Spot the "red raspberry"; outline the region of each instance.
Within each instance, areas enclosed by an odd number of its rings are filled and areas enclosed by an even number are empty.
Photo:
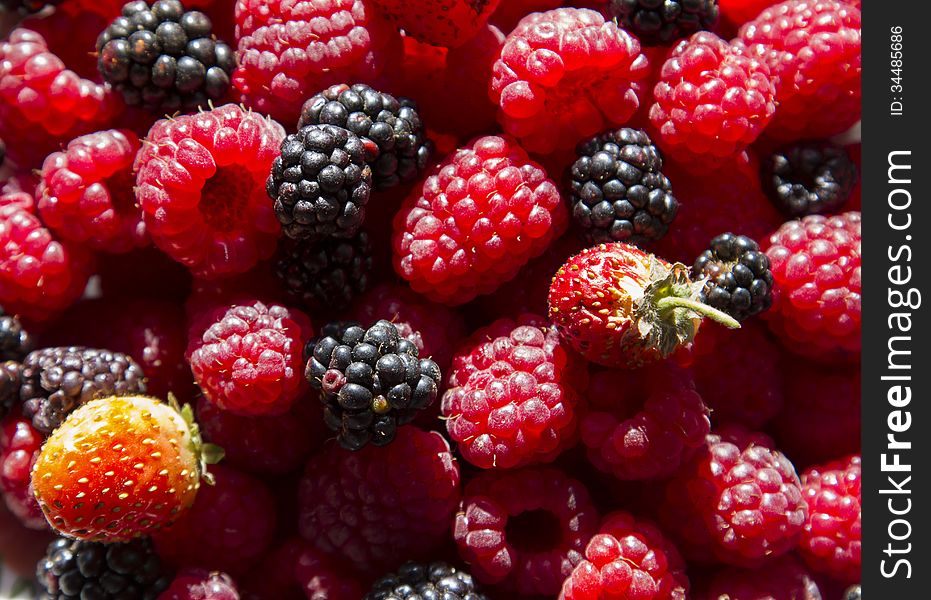
[[[649,111],[649,119],[658,134],[658,141],[666,153],[687,161],[698,157],[704,163],[731,156],[743,150],[757,138],[775,113],[775,90],[770,78],[770,69],[764,62],[749,57],[740,47],[731,45],[714,34],[702,31],[682,40],[675,46],[662,67],[659,80],[654,89],[654,102]]]
[[[295,574],[307,600],[356,600],[362,596],[362,591],[354,578],[342,572],[339,565],[323,554],[311,548],[304,548],[298,557],[296,565]]]
[[[696,391],[690,374],[667,361],[638,371],[636,377],[619,370],[599,370],[593,374],[587,396],[590,411],[582,417],[580,427],[583,444],[587,447],[589,459],[595,467],[622,480],[636,480],[662,478],[672,475],[686,458],[702,445],[710,430],[709,411]]]
[[[770,327],[781,339],[785,347],[804,356],[823,362],[858,362],[860,357],[861,293],[861,218],[860,212],[849,212],[831,217],[815,215],[785,223],[770,237],[767,252],[775,282],[773,293],[773,305],[766,315]]]
[[[500,0],[371,0],[388,19],[407,34],[423,42],[445,47],[457,47],[470,40],[485,23],[496,8]]]
[[[776,98],[778,109],[766,132],[769,136],[783,140],[808,139],[827,137],[843,132],[861,118],[861,16],[859,8],[833,0],[789,0],[769,8],[741,27],[739,37],[749,54],[767,63],[777,83]]]
[[[478,474],[466,487],[460,509],[455,519],[453,533],[461,558],[472,566],[472,572],[479,581],[490,584],[500,584],[501,589],[527,595],[538,594],[552,596],[558,594],[563,582],[584,558],[583,550],[598,528],[598,515],[585,486],[556,469],[535,467],[511,471],[488,471]]]
[[[115,98],[110,88],[79,77],[76,73],[67,69],[61,59],[50,52],[42,35],[20,27],[0,43],[0,136],[10,143],[7,149],[9,158],[22,167],[38,166],[42,158],[57,147],[60,142],[97,129],[114,118],[122,105]]]
[[[309,545],[300,538],[292,537],[270,550],[246,575],[241,578],[242,589],[246,598],[258,600],[266,598],[278,600],[305,600],[296,577],[296,568],[297,562],[303,550]],[[287,522],[283,515],[279,514],[280,521]]]
[[[730,567],[718,570],[702,593],[697,593],[694,600],[821,600],[832,596],[823,595],[817,583],[794,556],[789,555],[769,562],[756,569],[745,569]]]
[[[216,308],[203,322],[211,324],[201,335],[197,326],[192,327],[187,352],[195,379],[206,397],[220,408],[243,416],[280,415],[288,411],[294,401],[306,391],[306,382],[303,376],[303,343],[312,336],[311,322],[302,312],[276,304],[267,305],[259,301],[246,302]]]
[[[371,0],[286,1],[282,0],[237,0],[235,5],[236,35],[238,46],[238,66],[233,75],[233,83],[240,91],[246,105],[288,124],[297,122],[303,102],[319,90],[348,80],[354,83],[375,83],[388,61],[401,53],[400,35],[375,9]]]
[[[185,568],[176,574],[169,587],[158,596],[158,600],[239,600],[240,596],[235,583],[229,575],[219,572],[211,572],[205,569],[193,568]]]
[[[196,276],[210,277],[247,271],[260,260],[272,256],[281,229],[265,190],[265,182],[284,135],[284,129],[276,122],[229,104],[219,108],[157,122],[150,130],[145,143],[136,160],[136,194],[152,239],[159,248],[192,270]]]
[[[765,9],[775,4],[778,4],[780,0],[718,0],[720,14],[722,19],[735,26],[739,26],[754,19]]]
[[[490,21],[499,27],[504,31],[510,31],[515,28],[521,19],[530,14],[536,12],[541,12],[557,8],[563,4],[562,0],[505,0],[499,4],[497,8],[491,16]]]
[[[295,600],[357,600],[363,596],[355,577],[345,572],[341,565],[313,548],[301,538],[294,537],[287,540],[270,552],[266,556],[244,579],[245,598],[254,599]]]
[[[457,352],[448,379],[448,389],[442,398],[442,413],[451,438],[459,444],[459,451],[467,461],[482,468],[506,468],[549,462],[575,441],[578,424],[578,394],[587,382],[586,366],[560,343],[559,334],[540,316],[525,314],[516,321],[502,319],[474,333]]]
[[[269,261],[245,273],[219,279],[193,279],[191,292],[185,303],[185,311],[190,325],[198,327],[198,334],[202,333],[210,324],[211,313],[219,307],[228,307],[238,302],[246,302],[257,299],[267,304],[283,304],[288,298],[281,281],[274,273],[274,267]]]
[[[809,514],[799,546],[803,558],[812,570],[832,576],[845,584],[851,584],[859,581],[861,572],[861,459],[859,455],[853,455],[844,459],[810,469],[802,474],[803,496],[809,507]]]
[[[33,495],[31,480],[31,471],[46,436],[33,427],[30,420],[15,416],[9,416],[0,429],[0,490],[7,507],[27,528],[38,530],[47,530],[49,526]]]
[[[704,562],[709,560],[744,567],[757,567],[769,559],[790,551],[798,543],[808,512],[801,491],[801,484],[792,463],[780,452],[774,449],[772,441],[766,436],[735,425],[723,427],[707,436],[705,446],[667,484],[659,515],[667,531],[677,533],[680,548],[689,559]]]
[[[105,16],[89,10],[79,10],[76,5],[86,2],[92,6],[99,3],[92,0],[70,0],[57,6],[52,13],[31,15],[22,21],[21,26],[42,36],[49,51],[66,62],[66,67],[84,79],[102,83],[97,66],[97,58],[95,50],[97,36],[108,26],[112,18],[120,15],[123,2],[119,0],[112,14]]]
[[[567,211],[556,186],[513,140],[505,137],[488,136],[477,139],[454,153],[427,178],[421,190],[411,195],[394,219],[394,268],[417,291],[436,301],[451,305],[461,304],[481,294],[489,293],[514,276],[524,263],[543,252],[552,240],[565,230],[568,220]]]
[[[499,121],[506,132],[520,139],[522,146],[532,152],[544,154],[573,147],[577,142],[612,126],[626,123],[639,107],[643,90],[640,83],[648,74],[649,66],[637,39],[597,12],[587,9],[561,8],[526,16],[507,37],[500,56],[494,66],[491,86],[492,98],[499,106]]]
[[[223,571],[235,576],[245,572],[266,550],[272,542],[276,524],[274,500],[267,486],[259,480],[231,468],[213,464],[209,470],[216,480],[214,485],[201,485],[191,510],[170,528],[154,536],[157,552],[164,560],[175,566],[191,566]]]
[[[322,552],[336,556],[358,571],[379,572],[398,566],[405,560],[428,556],[448,535],[450,522],[460,499],[460,481],[459,468],[445,440],[437,432],[426,432],[411,426],[398,428],[395,440],[386,447],[367,446],[353,453],[332,443],[308,462],[299,489],[300,512],[299,529],[302,537]]]
[[[685,570],[685,564],[674,545],[650,522],[639,520],[624,512],[616,512],[605,517],[598,534],[592,538],[585,550],[585,560],[575,567],[570,577],[565,580],[559,600],[685,600],[690,585]]]
[[[37,191],[39,211],[44,223],[64,239],[86,243],[92,248],[114,252],[124,252],[150,243],[133,191],[135,180],[132,171],[134,160],[140,145],[136,137],[127,130],[107,130],[79,137],[69,142],[65,151],[52,153],[46,158],[42,168],[41,181]]]

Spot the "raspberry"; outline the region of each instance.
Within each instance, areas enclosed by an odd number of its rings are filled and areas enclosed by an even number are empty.
[[[719,8],[722,18],[732,25],[739,26],[754,19],[765,9],[775,4],[779,4],[779,0],[718,0]]]
[[[0,43],[0,136],[8,141],[17,140],[7,148],[9,158],[22,167],[37,166],[47,154],[58,147],[60,141],[67,140],[97,129],[103,124],[113,120],[121,106],[108,87],[83,79],[67,68],[61,59],[50,52],[43,37],[29,29],[18,28]]]
[[[799,217],[810,214],[822,214],[834,212],[848,201],[859,178],[857,167],[843,148],[824,142],[801,142],[781,149],[765,159],[763,166],[762,180],[765,192],[780,210],[789,217]]]
[[[185,265],[197,276],[206,278],[247,271],[259,261],[272,255],[280,228],[264,190],[264,183],[284,135],[284,129],[276,122],[229,104],[219,108],[157,122],[149,131],[146,142],[135,163],[137,200],[144,212],[146,225],[155,244],[173,258]]]
[[[331,238],[315,243],[285,237],[280,240],[275,261],[275,275],[280,279],[291,298],[306,306],[321,310],[349,305],[356,296],[367,290],[373,261],[371,246],[367,232],[360,231],[351,239]]]
[[[240,596],[237,590],[235,583],[229,575],[219,572],[211,572],[205,569],[193,568],[186,568],[177,573],[167,589],[158,596],[158,600],[239,600]]]
[[[393,243],[395,270],[417,291],[436,301],[451,305],[461,304],[481,294],[489,293],[514,276],[523,264],[543,251],[566,228],[567,216],[557,188],[539,165],[529,159],[525,151],[509,138],[490,136],[479,138],[454,153],[427,178],[421,190],[411,195],[395,218]]]
[[[573,147],[576,143],[611,126],[625,124],[639,107],[643,90],[640,83],[648,74],[648,64],[637,39],[598,13],[589,9],[562,8],[526,16],[508,36],[500,55],[494,66],[491,86],[492,98],[499,106],[499,121],[506,132],[517,137],[528,151],[544,154]]]
[[[405,559],[427,556],[448,536],[449,526],[460,499],[460,481],[459,468],[445,440],[438,433],[422,431],[411,426],[399,428],[394,443],[382,448],[369,445],[354,453],[331,444],[308,462],[299,490],[300,513],[299,528],[302,537],[319,550],[336,557],[356,570],[370,572],[395,567]]]
[[[276,524],[276,516],[273,498],[267,486],[259,480],[228,467],[213,464],[210,469],[215,479],[215,485],[202,485],[190,511],[170,528],[154,536],[155,545],[161,557],[174,566],[188,566],[223,571],[235,576],[244,572],[260,557],[271,544]]]
[[[696,258],[692,270],[693,276],[707,278],[700,297],[701,301],[742,321],[769,308],[772,302],[773,277],[767,255],[761,252],[757,242],[746,236],[729,233],[722,233],[711,240],[709,248]]]
[[[309,547],[304,547],[298,556],[294,572],[307,600],[355,600],[361,596],[361,591],[358,584],[354,578],[344,573],[341,565],[327,556]]]
[[[30,16],[22,21],[21,26],[43,37],[49,51],[66,62],[66,67],[84,79],[95,82],[101,81],[97,66],[97,58],[94,50],[97,36],[108,25],[110,18],[119,15],[123,2],[119,2],[112,15],[106,17],[91,10],[83,10],[77,6],[89,0],[68,0],[50,14],[41,14]],[[118,94],[110,93],[118,100]],[[61,148],[56,144],[55,151]]]
[[[0,305],[0,361],[6,361],[11,360],[20,361],[34,348],[34,338],[25,330],[18,316],[7,314]],[[4,415],[0,413],[0,419]]]
[[[523,17],[535,12],[542,12],[560,7],[563,3],[562,0],[505,0],[499,4],[497,8],[491,16],[489,20],[503,31],[511,31],[519,22]]]
[[[756,569],[744,569],[733,567],[724,568],[716,572],[704,592],[696,595],[696,600],[821,600],[829,597],[823,595],[817,583],[796,558],[790,555],[769,562]]]
[[[689,582],[685,572],[685,564],[674,545],[666,539],[660,530],[651,523],[639,520],[624,512],[617,512],[606,516],[598,532],[588,544],[585,551],[585,558],[565,581],[559,600],[613,599],[622,600],[685,600],[689,587]]]
[[[86,243],[92,248],[116,252],[122,252],[149,244],[148,236],[132,190],[135,181],[131,170],[140,144],[131,132],[124,130],[108,130],[79,137],[69,142],[66,150],[49,155],[43,164],[41,180],[37,192],[39,213],[44,223],[64,239]]]
[[[459,444],[459,451],[467,461],[482,468],[509,468],[531,464],[549,462],[574,442],[578,425],[579,392],[587,381],[584,364],[560,342],[558,334],[542,317],[527,314],[515,321],[502,319],[474,333],[457,352],[448,379],[448,389],[442,399],[442,413],[451,438]]]
[[[861,345],[860,334],[861,312],[861,217],[859,212],[849,212],[832,217],[814,215],[786,223],[770,236],[767,252],[775,281],[773,308],[766,314],[770,327],[781,339],[786,347],[796,353],[823,362],[855,362],[859,360]]]
[[[766,62],[777,82],[776,93],[777,110],[766,132],[772,138],[787,140],[827,137],[844,132],[861,117],[861,14],[857,7],[831,0],[789,0],[764,10],[752,21],[746,23],[740,28],[739,39],[746,48],[746,53]]]
[[[39,12],[47,7],[56,5],[63,0],[0,0],[0,7],[9,12],[19,12],[34,13]]]
[[[0,490],[7,507],[27,528],[38,530],[45,530],[50,527],[32,493],[31,476],[32,466],[37,458],[45,437],[42,433],[34,428],[28,419],[15,416],[5,420],[0,429]]]
[[[587,397],[590,410],[581,418],[580,431],[590,461],[599,469],[623,480],[634,480],[663,478],[673,474],[684,460],[704,443],[705,437],[710,431],[709,411],[696,391],[690,374],[667,361],[637,372],[637,378],[618,370],[599,370],[593,374]]]
[[[609,10],[618,20],[619,24],[633,33],[645,44],[656,45],[667,45],[702,30],[713,30],[718,22],[718,12],[717,0],[682,1],[671,0],[660,3],[653,0],[609,0]]]
[[[354,577],[346,573],[344,568],[330,557],[312,548],[309,544],[299,537],[293,537],[286,540],[267,554],[263,560],[243,579],[244,598],[266,598],[278,600],[357,600],[363,595]]]
[[[774,449],[770,438],[734,425],[721,428],[707,436],[705,445],[667,484],[659,514],[666,531],[678,533],[679,547],[689,559],[703,562],[713,559],[718,562],[745,567],[756,567],[793,549],[800,538],[808,511],[801,493],[801,484],[792,463],[780,452]]]
[[[421,41],[438,46],[451,47],[459,46],[471,39],[495,10],[501,0],[372,0],[391,22],[411,36]]]
[[[738,46],[731,45],[711,32],[699,32],[681,41],[673,48],[661,70],[659,80],[654,89],[654,101],[649,111],[649,119],[658,134],[658,141],[666,153],[687,160],[697,159],[703,163],[737,154],[754,141],[768,124],[775,111],[775,90],[770,78],[770,68],[763,62],[750,57]],[[708,90],[701,94],[691,93],[696,89]]]
[[[322,88],[346,80],[355,82],[374,83],[390,60],[400,53],[401,44],[398,32],[378,13],[370,0],[334,0],[327,2],[268,0],[237,0],[235,7],[236,31],[239,64],[233,75],[233,83],[240,91],[246,105],[285,123],[297,122],[302,102]]]
[[[187,352],[194,377],[207,399],[221,408],[242,416],[279,415],[288,411],[294,401],[307,390],[303,378],[303,363],[302,356],[303,340],[311,335],[311,326],[307,317],[299,311],[276,304],[267,305],[256,300],[215,309],[204,321],[211,325],[201,334],[192,326]]]
[[[499,584],[501,589],[528,595],[538,594],[552,597],[558,594],[563,582],[584,558],[583,550],[598,528],[598,515],[584,486],[579,482],[552,468],[527,468],[514,471],[489,471],[481,473],[471,480],[465,491],[460,509],[455,519],[453,534],[463,560],[471,564],[475,577],[484,584]]]

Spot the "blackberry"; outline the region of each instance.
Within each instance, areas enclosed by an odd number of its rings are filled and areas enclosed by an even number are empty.
[[[276,276],[283,282],[288,293],[304,305],[320,309],[345,307],[357,296],[366,290],[373,260],[368,233],[361,231],[355,237],[347,239],[333,238],[312,242],[282,238],[279,243],[275,269]]]
[[[13,361],[5,361],[0,364],[0,419],[5,418],[18,400],[20,392],[22,367],[20,363]]]
[[[2,307],[0,307],[0,361],[13,360],[21,361],[33,348],[33,340],[16,316],[6,314]]]
[[[229,89],[231,73],[235,67],[235,52],[225,43],[214,38],[210,18],[198,11],[186,11],[178,0],[159,0],[150,6],[144,1],[129,2],[123,6],[121,14],[97,38],[98,68],[103,78],[121,92],[127,104],[154,110],[176,111],[180,109],[189,112],[214,100],[222,99]]]
[[[49,433],[59,426],[71,411],[95,398],[113,395],[146,394],[146,388],[143,370],[129,355],[108,350],[79,347],[52,347],[31,352],[23,361],[22,382],[20,393],[24,417],[31,419],[34,427],[44,433]]]
[[[112,599],[155,600],[170,584],[171,578],[148,539],[139,539],[126,543],[103,544],[60,537],[49,545],[45,556],[39,561],[36,571],[41,600],[94,599]]]
[[[329,428],[337,432],[340,445],[349,450],[357,450],[370,442],[378,447],[393,441],[397,427],[413,420],[417,412],[433,403],[437,395],[441,376],[438,365],[430,359],[419,359],[416,345],[401,336],[396,327],[389,321],[381,320],[366,329],[354,323],[341,322],[328,324],[321,332],[322,336],[309,342],[305,350],[308,357],[305,374],[311,385],[322,392],[320,396],[325,405],[324,420]]]
[[[488,600],[486,596],[479,591],[471,575],[443,562],[435,562],[428,565],[408,562],[399,568],[397,572],[385,576],[376,581],[371,590],[362,600],[401,600],[405,599],[470,600]]]
[[[696,260],[693,267],[693,272],[696,277],[706,277],[707,281],[700,295],[700,301],[726,313],[740,321],[768,309],[772,302],[773,276],[771,272],[769,259],[754,240],[746,236],[725,233],[715,237],[711,242],[710,249],[704,251]]]
[[[367,163],[368,155],[364,143],[358,136],[344,128],[332,125],[312,125],[301,128],[297,133],[286,136],[281,146],[281,154],[275,159],[265,189],[274,202],[274,210],[285,234],[292,238],[316,241],[328,237],[352,237],[359,229],[365,216],[365,207],[370,197],[372,186],[372,169]]]
[[[861,584],[851,585],[845,592],[844,595],[844,600],[861,600]]]
[[[649,240],[656,240],[665,235],[678,210],[678,202],[672,194],[670,181],[662,173],[662,157],[645,132],[637,129],[622,128],[592,138],[580,145],[577,150],[579,157],[570,169],[570,202],[573,219],[580,228],[585,241],[590,244],[624,241],[637,244]]]
[[[610,0],[610,11],[621,26],[635,34],[644,45],[668,45],[681,38],[685,38],[700,30],[713,30],[718,23],[719,11],[717,0]]]
[[[857,167],[842,147],[823,142],[801,142],[783,148],[765,159],[762,168],[762,180],[764,191],[777,208],[786,215],[793,218],[813,214],[823,214],[835,211],[849,199],[858,180]]]
[[[320,124],[335,125],[347,129],[361,138],[366,146],[371,160],[374,186],[383,189],[414,179],[426,167],[432,152],[432,144],[426,137],[426,129],[422,123],[414,101],[404,97],[396,98],[389,94],[378,91],[364,84],[347,85],[339,84],[330,87],[306,101],[302,108],[298,128]]]

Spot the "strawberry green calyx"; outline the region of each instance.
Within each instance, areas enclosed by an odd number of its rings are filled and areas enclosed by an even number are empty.
[[[222,447],[214,444],[204,442],[198,425],[195,419],[193,410],[188,403],[181,408],[174,394],[168,393],[168,404],[178,412],[188,427],[190,438],[190,444],[191,450],[197,458],[201,478],[209,485],[215,485],[215,478],[208,470],[208,466],[219,463],[223,458],[225,453]]]

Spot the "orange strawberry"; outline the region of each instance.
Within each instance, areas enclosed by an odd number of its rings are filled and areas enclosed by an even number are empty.
[[[173,398],[169,405],[154,398],[141,396],[125,396],[98,399],[78,407],[46,441],[33,468],[32,481],[35,496],[49,523],[63,534],[84,540],[104,542],[121,542],[148,535],[175,522],[193,504],[207,462],[215,462],[216,448],[202,443],[189,406],[179,409]]]

